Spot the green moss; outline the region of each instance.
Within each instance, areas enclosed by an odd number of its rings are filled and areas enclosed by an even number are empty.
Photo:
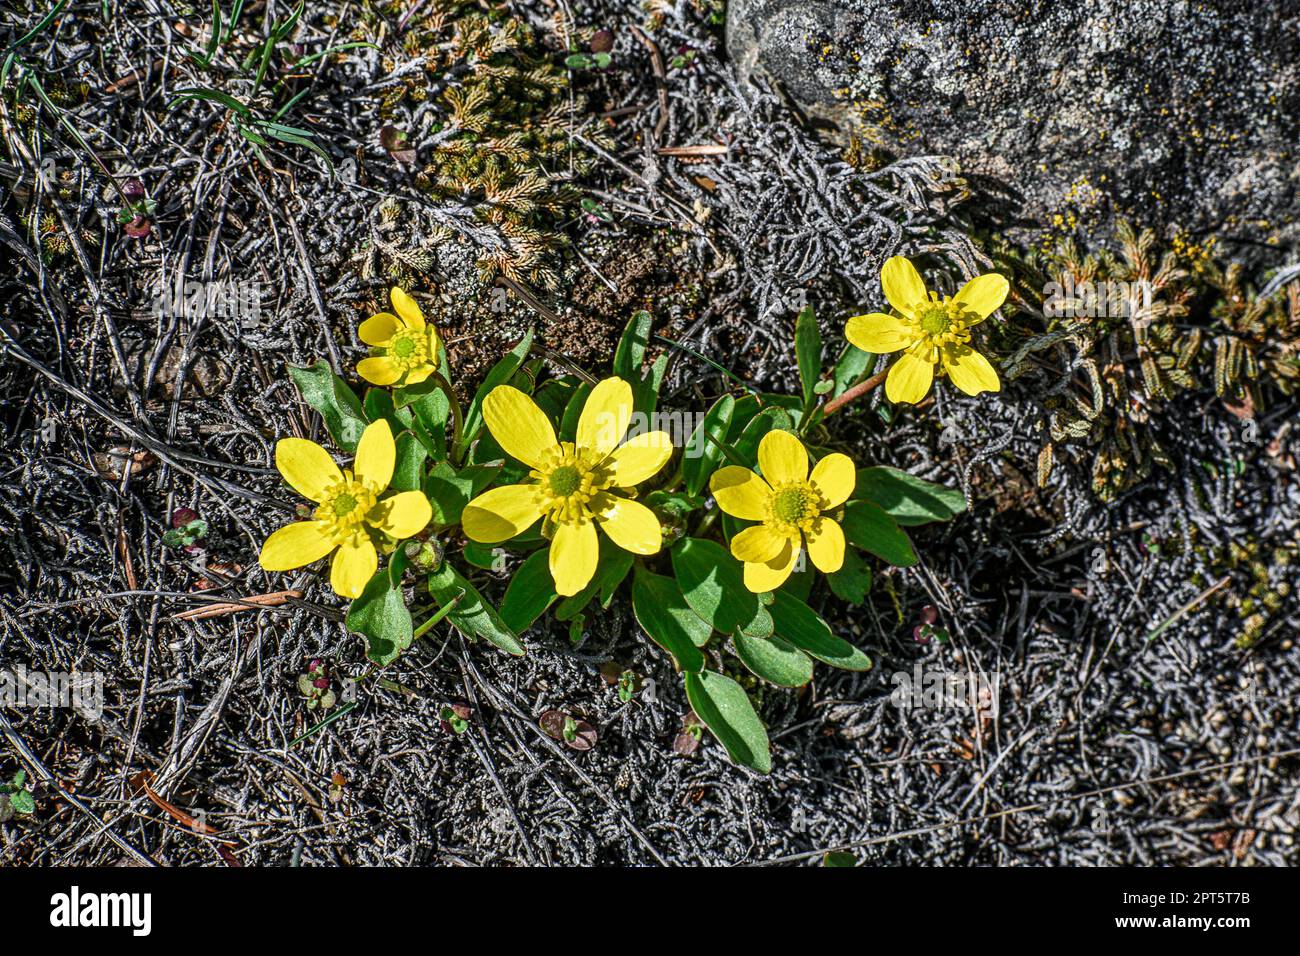
[[[484,251],[477,264],[485,283],[502,274],[550,288],[556,286],[555,253],[566,241],[559,224],[574,215],[579,196],[569,179],[590,169],[593,159],[568,132],[584,99],[571,93],[561,51],[546,49],[531,27],[500,9],[462,0],[434,0],[426,12],[413,19],[400,39],[405,55],[425,57],[425,71],[409,75],[384,98],[380,119],[391,121],[402,103],[431,103],[436,118],[433,127],[436,143],[415,175],[416,187],[438,199],[452,199],[471,207],[479,221],[495,230],[502,240],[500,248]],[[575,40],[585,35],[571,25],[558,29],[556,35]],[[402,16],[403,4],[392,3],[386,7],[393,16]],[[398,269],[418,264],[394,255]],[[587,138],[601,143],[601,135],[595,132]]]
[[[1154,233],[1119,225],[1115,246],[1084,252],[1070,239],[1028,252],[994,238],[986,243],[1002,271],[1010,276],[1023,314],[994,337],[993,346],[1009,356],[1003,367],[1008,380],[1032,371],[1058,376],[1060,387],[1046,387],[1047,439],[1039,460],[1039,482],[1046,483],[1058,445],[1070,445],[1092,450],[1092,488],[1101,499],[1110,500],[1171,462],[1150,425],[1176,395],[1191,389],[1212,387],[1245,420],[1264,407],[1273,391],[1291,395],[1300,383],[1300,283],[1293,283],[1287,293],[1263,300],[1244,282],[1240,266],[1224,266],[1210,256],[1211,242],[1196,247],[1176,240],[1169,249],[1158,250]]]

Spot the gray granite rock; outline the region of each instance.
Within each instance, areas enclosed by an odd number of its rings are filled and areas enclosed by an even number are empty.
[[[901,154],[942,153],[956,157],[964,173],[1007,188],[1007,208],[1030,233],[1079,227],[1085,232],[1106,232],[1118,215],[1194,241],[1216,233],[1234,256],[1273,262],[1292,256],[1300,234],[1300,3],[1295,0],[1076,0],[1072,2],[1014,2],[1010,0],[729,0],[727,48],[740,73],[766,72],[809,112]]]

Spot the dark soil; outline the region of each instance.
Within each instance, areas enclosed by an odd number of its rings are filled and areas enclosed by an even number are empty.
[[[1261,415],[1258,441],[1248,442],[1212,392],[1162,428],[1176,461],[1108,506],[1091,496],[1086,462],[1063,453],[1046,489],[1036,488],[1033,398],[1014,387],[973,400],[949,391],[885,424],[870,400],[840,418],[829,437],[861,462],[892,465],[965,490],[970,509],[953,523],[913,529],[921,564],[905,571],[878,565],[868,603],[853,609],[817,591],[813,603],[876,663],[861,676],[821,668],[804,692],[754,688],[773,741],[774,771],[764,778],[732,765],[709,737],[692,757],[673,753],[688,705],[668,658],[642,635],[623,600],[589,616],[579,645],[562,625],[534,627],[518,660],[440,627],[356,694],[356,708],[298,744],[315,722],[295,683],[312,658],[327,662],[339,693],[367,669],[362,640],[342,626],[344,606],[316,572],[266,576],[256,565],[260,543],[293,506],[271,462],[276,438],[324,434],[285,371],[323,357],[347,377],[362,354],[355,323],[386,303],[387,276],[359,265],[376,205],[390,194],[434,217],[377,139],[383,84],[412,60],[396,44],[320,61],[302,115],[335,163],[365,157],[365,182],[331,179],[306,149],[272,150],[274,172],[261,167],[211,103],[166,109],[174,91],[200,81],[182,55],[200,45],[169,25],[199,18],[131,0],[106,27],[93,4],[80,4],[25,55],[47,84],[89,85],[67,108],[117,176],[140,176],[159,205],[148,238],[124,237],[108,182],[45,111],[37,127],[6,92],[0,239],[11,258],[0,277],[0,422],[0,668],[102,674],[104,712],[0,706],[0,778],[22,767],[38,782],[35,814],[0,823],[0,861],[11,864],[319,865],[326,864],[813,864],[840,846],[875,864],[1285,865],[1297,862],[1300,668],[1295,566],[1279,562],[1300,528],[1294,399]],[[954,224],[925,157],[866,173],[844,162],[770,92],[734,86],[717,30],[690,4],[647,25],[639,4],[602,2],[572,8],[578,26],[614,29],[616,68],[574,75],[595,112],[613,111],[611,143],[580,182],[610,215],[563,218],[558,288],[497,291],[476,275],[471,227],[407,284],[446,339],[458,387],[466,391],[535,323],[551,371],[604,371],[618,333],[636,308],[653,312],[657,331],[762,388],[791,387],[795,292],[814,304],[833,355],[846,317],[879,306],[878,267],[889,254],[931,251],[972,275],[983,260]],[[190,278],[261,281],[265,299],[258,324],[150,311],[150,287],[179,268]],[[895,705],[895,678],[915,666],[1001,677],[998,715]],[[673,360],[663,391],[666,407],[700,412],[729,382],[710,366],[663,342]],[[585,753],[556,744],[537,724],[550,708],[587,719],[599,741]],[[290,588],[301,593],[272,608],[182,620],[183,612]],[[211,529],[194,552],[161,541],[182,506],[202,515]],[[653,681],[627,704],[599,674],[613,660]],[[734,148],[689,164],[655,149],[722,141]],[[318,50],[340,6],[311,7],[304,28]],[[1285,597],[1247,634],[1252,590]],[[459,702],[471,711],[463,736],[440,727],[440,709]],[[14,9],[2,15],[4,48],[38,16]],[[520,2],[509,7],[541,32],[554,7]],[[657,78],[649,48],[694,58]],[[167,54],[169,64],[117,93],[108,87]],[[928,606],[950,639],[915,639]],[[499,597],[505,581],[483,570],[475,583]],[[35,179],[45,157],[54,158],[55,182]],[[401,14],[381,15],[391,39]]]

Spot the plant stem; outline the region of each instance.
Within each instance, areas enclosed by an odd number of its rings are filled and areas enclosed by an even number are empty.
[[[461,407],[452,387],[445,377],[439,372],[434,372],[430,377],[444,393],[448,399],[453,417],[453,434],[452,449],[453,455],[459,464],[460,448],[463,436],[463,419]]]
[[[847,390],[837,397],[827,402],[823,409],[823,416],[829,416],[845,405],[850,403],[873,390],[885,381],[889,369],[884,369]]]
[[[23,64],[27,71],[26,80],[37,93],[42,102],[56,117],[81,147],[94,161],[108,178],[126,206],[131,205],[117,179],[99,156],[88,144],[67,118],[66,113],[52,102],[34,72]]]
[[[413,632],[413,641],[421,637],[437,623],[441,620],[457,606],[464,597],[463,591],[442,607],[432,616]]]

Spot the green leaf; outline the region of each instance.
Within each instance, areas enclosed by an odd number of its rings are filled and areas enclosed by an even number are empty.
[[[909,539],[890,515],[874,503],[864,500],[852,500],[846,504],[841,525],[849,542],[896,566],[908,567],[917,563],[917,557]]]
[[[770,773],[771,763],[767,732],[744,691],[736,682],[722,674],[710,671],[686,672],[685,686],[688,699],[694,711],[724,747],[734,761],[762,773]]]
[[[822,356],[822,340],[819,328],[811,306],[806,306],[799,314],[796,322],[795,339],[796,356],[802,388],[804,406],[809,408],[816,398],[814,389],[820,376]]]
[[[441,384],[433,380],[427,380],[419,385],[395,389],[393,393],[393,402],[396,409],[410,408],[419,424],[420,428],[432,447],[431,454],[439,459],[446,456],[446,428],[451,412],[451,400],[442,389]],[[443,367],[442,376],[447,378],[445,351],[439,363]]]
[[[724,548],[714,541],[685,537],[674,546],[671,555],[675,577],[687,602],[697,615],[721,633],[733,634],[742,629],[754,634],[772,633],[770,616],[754,594],[744,586],[742,565]]]
[[[394,471],[390,484],[391,488],[398,491],[412,491],[421,489],[423,466],[427,456],[425,448],[412,433],[405,431],[397,435],[395,442],[396,454]]]
[[[825,621],[804,602],[785,592],[777,591],[769,610],[773,618],[777,634],[816,659],[841,669],[856,671],[867,671],[872,665],[870,658],[852,644],[833,634]]]
[[[617,345],[613,362],[613,374],[635,385],[641,381],[641,371],[652,328],[652,318],[649,312],[641,310],[635,313],[625,328]]]
[[[497,551],[493,546],[472,541],[468,541],[462,551],[466,561],[473,566],[486,570],[495,570]]]
[[[655,410],[658,403],[659,394],[668,363],[668,356],[661,353],[652,364],[649,370],[642,380],[634,385],[634,407],[650,416]]]
[[[67,3],[67,0],[59,0],[42,18],[38,23],[20,38],[11,44],[7,52],[12,54],[46,29]]]
[[[289,373],[307,404],[321,414],[328,432],[341,449],[354,454],[361,435],[368,423],[361,402],[347,384],[333,372],[323,359],[308,368],[289,366]]]
[[[823,861],[823,866],[828,868],[857,867],[858,863],[856,856],[852,853],[841,851],[830,851],[824,854]]]
[[[472,639],[482,638],[512,655],[521,656],[525,653],[512,630],[507,626],[498,613],[466,579],[447,560],[430,575],[428,581],[430,594],[441,607],[463,595],[459,603],[445,618],[463,634]]]
[[[563,441],[574,441],[582,412],[593,388],[589,383],[583,382],[578,385],[569,399],[560,421],[559,439]]]
[[[366,390],[363,401],[363,413],[372,422],[384,418],[392,420],[396,418],[396,411],[391,395],[387,389],[372,387]]]
[[[20,789],[10,795],[9,799],[10,805],[16,814],[30,815],[35,812],[35,803],[32,793],[24,789]]]
[[[875,360],[876,356],[858,349],[854,346],[848,345],[837,362],[833,371],[833,378],[834,386],[831,397],[837,397],[857,382],[870,368]]]
[[[346,625],[349,630],[360,634],[368,639],[367,656],[380,667],[389,664],[411,645],[413,638],[413,623],[399,587],[394,587],[388,570],[380,570],[371,578],[361,596],[353,601],[346,615]]]
[[[881,507],[901,525],[914,526],[936,521],[950,520],[966,510],[966,499],[960,491],[913,476],[901,470],[885,466],[862,468],[857,472],[857,483],[854,497],[868,499]]]
[[[553,580],[549,568],[549,549],[544,549],[530,554],[514,572],[500,607],[500,615],[504,623],[516,634],[522,634],[536,621],[557,598]]]
[[[425,479],[423,486],[432,506],[434,523],[441,526],[452,526],[460,523],[464,507],[487,486],[499,472],[499,468],[483,465],[469,465],[457,471],[448,461],[442,461],[437,464]]]
[[[482,404],[487,395],[496,387],[510,382],[517,372],[530,351],[534,334],[531,327],[516,346],[492,367],[476,392],[474,398],[465,414],[461,445],[455,451],[456,460],[460,460],[466,447],[471,443],[483,426]]]
[[[329,156],[322,147],[311,139],[311,131],[290,132],[293,128],[265,121],[256,121],[258,128],[268,136],[284,142],[305,147],[318,156],[323,160],[332,177],[334,173],[334,166]]]
[[[692,512],[703,507],[704,499],[686,493],[661,490],[657,490],[647,493],[643,500],[647,506],[660,513],[661,517],[677,520],[682,520]]]
[[[809,657],[787,640],[775,634],[765,637],[751,635],[739,630],[732,638],[734,648],[738,656],[747,668],[757,676],[779,686],[788,687],[802,687],[812,679],[813,665]]]
[[[827,575],[827,580],[833,593],[842,600],[853,605],[861,605],[865,600],[872,583],[872,572],[856,549],[846,547],[843,564],[840,569]]]
[[[647,373],[642,372],[648,345],[652,335],[653,320],[649,312],[642,310],[635,312],[625,329],[617,346],[613,364],[613,374],[632,384],[634,399],[634,409],[647,414],[652,413],[657,405],[658,394],[667,365],[667,357],[663,354],[655,361]]]
[[[672,578],[638,569],[633,581],[632,596],[634,614],[640,626],[652,640],[670,654],[679,670],[689,672],[701,671],[705,665],[705,658],[700,649],[709,640],[712,630],[688,605],[677,584]]]
[[[746,462],[756,462],[758,447],[763,437],[772,430],[784,430],[793,432],[795,428],[793,418],[787,410],[769,405],[756,414],[745,427],[738,440],[735,441],[733,447],[737,455]]]
[[[577,389],[577,383],[571,380],[551,378],[545,381],[537,388],[533,395],[534,401],[552,422],[561,421],[571,398]]]
[[[700,494],[712,473],[717,469],[724,456],[722,445],[726,440],[737,402],[727,393],[719,398],[705,416],[686,445],[682,462],[682,474],[687,492],[692,496]]]
[[[353,41],[334,45],[310,55],[303,56],[293,63],[293,69],[300,69],[327,56],[355,48],[366,47],[379,50],[379,46],[367,41]]]
[[[176,92],[168,108],[173,108],[182,101],[192,99],[199,99],[218,103],[234,111],[240,116],[247,117],[251,115],[251,109],[243,103],[226,93],[211,88],[188,88]]]

